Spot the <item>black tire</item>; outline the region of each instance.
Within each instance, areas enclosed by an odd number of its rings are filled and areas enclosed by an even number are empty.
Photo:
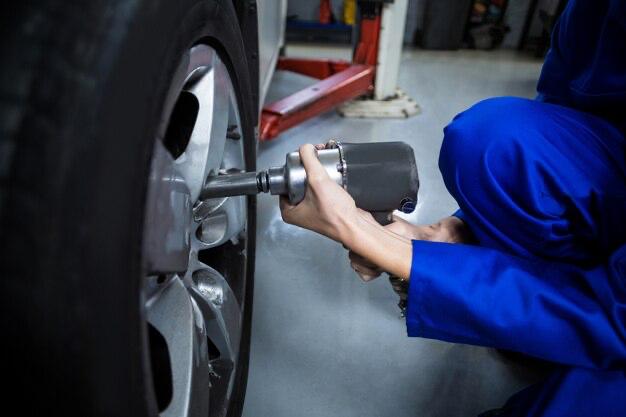
[[[0,267],[5,353],[4,367],[11,363],[14,372],[4,374],[9,390],[4,397],[16,400],[20,415],[133,416],[156,415],[156,407],[147,356],[146,327],[140,303],[142,221],[152,147],[169,82],[183,52],[201,39],[216,49],[227,66],[237,94],[247,169],[255,169],[254,104],[244,48],[233,7],[230,1],[202,0],[158,1],[94,0],[68,1],[15,2],[2,13],[0,109]],[[235,417],[241,413],[246,378],[254,262],[255,200],[249,199],[248,238],[243,333],[236,399],[228,414]]]

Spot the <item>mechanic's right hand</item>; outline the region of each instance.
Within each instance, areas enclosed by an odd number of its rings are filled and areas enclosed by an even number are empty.
[[[316,150],[323,149],[323,145],[314,146],[309,144],[300,146],[299,153],[307,175],[307,186],[304,199],[296,205],[291,205],[286,197],[280,196],[280,208],[282,217],[285,222],[291,224],[314,231],[349,246],[348,238],[350,234],[351,226],[360,211],[356,206],[355,202],[351,195],[334,181],[330,177],[318,158]]]

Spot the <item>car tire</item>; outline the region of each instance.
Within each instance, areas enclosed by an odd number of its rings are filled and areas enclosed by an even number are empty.
[[[148,179],[154,144],[169,86],[182,53],[200,41],[215,49],[228,70],[238,104],[246,170],[255,170],[256,153],[254,104],[245,52],[233,5],[229,1],[199,0],[162,1],[94,0],[70,2],[59,1],[13,2],[2,14],[0,101],[0,289],[6,357],[7,397],[19,404],[20,415],[111,416],[152,416],[158,414],[148,343],[148,332],[142,304],[142,240]],[[242,313],[243,322],[235,386],[228,416],[240,416],[246,382],[254,266],[255,198],[248,198]]]

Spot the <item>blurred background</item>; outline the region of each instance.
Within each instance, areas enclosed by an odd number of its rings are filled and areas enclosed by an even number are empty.
[[[404,44],[425,49],[452,50],[467,48],[489,50],[496,49],[523,50],[540,57],[544,55],[549,45],[549,35],[556,20],[565,6],[567,0],[410,0],[405,23]],[[349,44],[352,40],[356,9],[355,0],[335,1],[288,1],[286,38],[288,42],[318,42],[338,44]]]

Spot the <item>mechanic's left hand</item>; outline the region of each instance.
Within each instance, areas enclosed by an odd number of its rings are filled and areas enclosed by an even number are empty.
[[[394,215],[393,222],[385,226],[385,229],[390,231],[398,235],[406,237],[412,240],[421,240],[437,242],[454,243],[471,243],[471,233],[464,222],[459,218],[452,216],[441,219],[439,222],[429,225],[414,225],[401,218]],[[349,251],[349,255],[350,265],[363,281],[370,281],[381,275],[384,271],[374,263],[352,251]]]
[[[351,223],[359,214],[360,210],[356,207],[354,199],[340,186],[332,180],[318,159],[316,149],[323,149],[324,145],[315,146],[308,144],[299,147],[299,153],[307,175],[307,187],[304,199],[296,205],[291,205],[286,197],[281,197],[280,206],[282,217],[285,222],[317,232],[339,242],[344,242],[350,230]]]

